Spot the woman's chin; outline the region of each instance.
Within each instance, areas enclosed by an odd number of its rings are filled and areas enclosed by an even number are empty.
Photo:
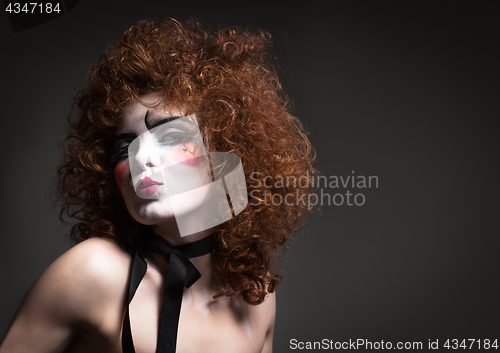
[[[175,221],[175,217],[173,211],[164,205],[160,205],[162,204],[154,201],[145,203],[137,207],[128,207],[129,212],[132,217],[139,223],[146,225],[154,225],[162,223]]]

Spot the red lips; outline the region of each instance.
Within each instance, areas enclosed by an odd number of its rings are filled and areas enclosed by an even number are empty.
[[[142,178],[138,184],[137,183],[136,192],[140,197],[145,197],[153,195],[156,191],[163,183],[155,181],[146,176],[146,177]]]

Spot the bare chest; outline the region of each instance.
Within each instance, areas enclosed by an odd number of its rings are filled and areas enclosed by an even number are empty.
[[[238,297],[213,299],[213,293],[203,291],[203,286],[197,283],[192,288],[184,290],[180,316],[179,320],[176,353],[188,352],[192,353],[201,352],[250,352],[261,352],[266,335],[268,325],[265,317],[259,314],[258,306],[251,306],[245,303]],[[148,271],[137,291],[130,305],[130,316],[132,335],[136,352],[152,353],[156,352],[162,296],[163,279]],[[84,334],[77,338],[68,352],[109,352],[122,353],[121,338],[123,318],[125,308],[118,306],[106,312],[102,320],[102,324],[96,332]]]

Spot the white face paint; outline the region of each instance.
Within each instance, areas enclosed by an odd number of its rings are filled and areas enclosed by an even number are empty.
[[[243,210],[248,203],[245,179],[239,156],[231,153],[206,152],[195,115],[182,117],[179,110],[166,106],[147,107],[135,101],[124,113],[118,129],[116,145],[119,152],[120,161],[117,165],[115,175],[130,214],[140,223],[148,225],[158,224],[168,219],[175,218],[181,236],[185,236],[211,228],[228,220]],[[147,95],[141,98],[148,104],[157,102],[157,96]]]

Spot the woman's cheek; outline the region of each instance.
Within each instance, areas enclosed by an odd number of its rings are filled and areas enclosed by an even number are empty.
[[[129,171],[129,162],[128,160],[124,160],[116,165],[115,170],[115,180],[117,185],[120,190],[121,191],[122,191],[123,183],[126,175]]]
[[[191,167],[195,167],[205,162],[206,161],[205,157],[202,157],[201,148],[193,144],[187,144],[185,147],[183,146],[176,149],[173,156],[176,163],[182,163],[187,166]],[[194,153],[192,152],[194,149]]]

